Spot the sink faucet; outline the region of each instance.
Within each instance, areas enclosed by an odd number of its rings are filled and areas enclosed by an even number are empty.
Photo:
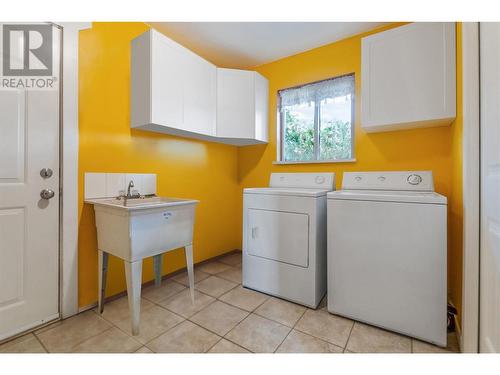
[[[124,205],[125,207],[127,204],[127,200],[140,197],[140,194],[132,194],[130,189],[134,187],[134,183],[131,179],[128,185],[126,194],[123,195],[123,199]]]
[[[130,198],[132,197],[130,191],[133,186],[134,188],[134,184],[133,180],[130,180],[129,184],[128,185],[126,198]]]

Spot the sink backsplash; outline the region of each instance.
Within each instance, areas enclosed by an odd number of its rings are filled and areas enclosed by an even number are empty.
[[[137,192],[142,195],[156,194],[156,184],[157,178],[156,174],[122,173],[95,173],[87,172],[84,176],[84,199],[105,198],[115,197],[126,191],[129,183],[132,179],[134,186],[131,190],[131,192]]]

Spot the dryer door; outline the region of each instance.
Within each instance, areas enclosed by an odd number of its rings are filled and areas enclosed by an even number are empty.
[[[306,214],[260,209],[248,209],[248,216],[247,241],[248,246],[247,251],[248,255],[264,258],[293,265],[307,268],[309,259],[309,216]]]

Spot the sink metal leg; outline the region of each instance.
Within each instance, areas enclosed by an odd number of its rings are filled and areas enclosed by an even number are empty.
[[[162,277],[163,254],[160,254],[153,257],[154,261],[155,284],[156,287],[159,287],[161,285]]]
[[[133,335],[139,335],[140,315],[140,309],[142,274],[142,260],[134,262],[124,262],[127,287],[127,291],[130,315],[131,318],[132,332]]]
[[[106,284],[107,279],[108,259],[108,253],[98,249],[98,310],[101,315],[103,313]]]
[[[194,303],[194,281],[193,260],[193,249],[192,244],[185,246],[185,252],[187,269],[189,282],[190,291],[192,303]]]

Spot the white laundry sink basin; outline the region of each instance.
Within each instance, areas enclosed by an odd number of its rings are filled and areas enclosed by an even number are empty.
[[[86,200],[85,202],[94,205],[97,231],[98,249],[116,256],[130,262],[147,257],[163,253],[192,243],[195,207],[198,201],[193,200],[163,197],[154,197],[150,198],[143,198],[127,199],[126,204],[123,198],[103,198]]]
[[[86,200],[85,203],[94,205],[97,236],[99,267],[99,311],[102,312],[106,280],[108,253],[124,260],[130,311],[131,311],[132,331],[135,336],[139,331],[140,301],[142,262],[143,258],[154,257],[155,277],[155,283],[158,287],[161,283],[162,254],[184,246],[192,300],[194,301],[193,251],[192,247],[195,206],[199,201],[195,200],[161,197],[131,198],[126,200],[114,198],[103,198]]]
[[[129,210],[145,209],[152,208],[185,205],[190,205],[198,203],[198,200],[193,200],[165,197],[143,197],[139,198],[130,198],[125,200],[124,198],[100,198],[87,200],[84,202],[95,205],[105,206]]]

